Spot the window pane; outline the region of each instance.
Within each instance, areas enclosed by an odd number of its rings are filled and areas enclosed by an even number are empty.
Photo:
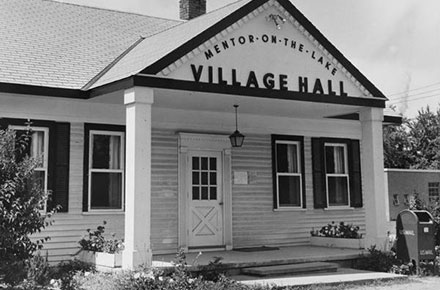
[[[94,134],[93,137],[92,167],[96,169],[121,169],[121,160],[120,156],[121,152],[121,137],[119,136],[102,135]]]
[[[17,157],[20,162],[26,155],[30,157],[35,158],[39,161],[37,166],[41,168],[41,167],[45,167],[43,159],[44,155],[45,139],[45,131],[32,131],[27,139],[26,135],[28,131],[24,130],[16,130],[16,142],[21,146],[22,142],[26,141],[25,147],[23,148],[22,155]]]
[[[201,169],[204,170],[208,170],[208,158],[206,157],[202,157],[201,160]]]
[[[277,153],[277,172],[299,173],[298,163],[297,148],[297,144],[277,144],[276,155]]]
[[[122,173],[99,173],[93,172],[91,178],[91,209],[122,209]]]
[[[201,190],[202,191],[201,194],[201,199],[204,200],[208,200],[208,187],[202,187]]]
[[[217,169],[216,164],[216,158],[214,157],[212,158],[210,158],[210,168],[208,169],[212,170],[216,170]]]
[[[194,170],[198,170],[200,168],[199,165],[199,158],[197,157],[192,157],[192,169]]]
[[[330,176],[332,177],[328,177],[328,187],[329,205],[334,206],[347,206],[348,204],[348,178],[344,176],[345,177],[336,177]]]
[[[44,140],[44,131],[34,131],[32,134],[31,138],[30,155],[31,157],[38,158],[39,164],[38,162],[38,167],[44,167],[43,157],[44,153],[44,145],[45,147]]]
[[[334,147],[332,146],[325,146],[325,158],[326,164],[325,162],[326,168],[326,173],[335,173],[334,154]]]
[[[27,187],[29,191],[33,186],[37,186],[43,190],[46,190],[45,185],[45,171],[43,170],[35,170],[33,174],[32,179],[29,179],[27,182]]]
[[[217,188],[215,187],[210,187],[210,200],[216,200],[217,198]]]
[[[200,184],[199,173],[200,172],[195,171],[197,172],[193,172],[192,175],[192,184],[194,185],[198,185]]]
[[[192,199],[195,200],[199,200],[200,198],[200,196],[199,187],[193,187],[192,190]]]
[[[217,183],[217,176],[216,172],[211,172],[210,175],[210,185],[216,185]]]
[[[204,185],[208,185],[208,173],[206,172],[202,172],[201,175],[201,184]]]
[[[301,182],[299,176],[278,176],[278,183],[279,189],[278,187],[279,197],[279,206],[301,206]]]
[[[326,173],[335,173],[342,174],[346,173],[345,170],[345,147],[341,146],[325,146],[326,168]]]

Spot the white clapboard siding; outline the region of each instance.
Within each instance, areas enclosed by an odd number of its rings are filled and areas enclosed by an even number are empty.
[[[313,209],[313,188],[312,169],[311,138],[305,136],[305,149],[306,201],[307,209],[286,211],[273,211],[273,195],[272,172],[271,135],[247,135],[243,148],[234,148],[232,152],[232,171],[248,171],[249,182],[245,185],[239,185],[233,184],[233,242],[235,247],[270,245],[301,245],[309,243],[310,231],[314,229],[318,229],[332,221],[338,222],[342,221],[361,226],[361,232],[365,232],[365,214],[363,209],[333,210]]]
[[[152,248],[154,253],[172,252],[176,252],[178,246],[177,242],[178,238],[177,234],[178,230],[178,159],[178,138],[174,131],[170,130],[153,130],[152,135],[152,203],[151,238]]]
[[[83,176],[84,123],[71,123],[70,158],[69,193],[69,213],[56,213],[53,218],[54,222],[40,233],[35,234],[32,238],[39,239],[45,237],[52,238],[45,242],[42,253],[49,253],[49,261],[53,264],[67,259],[71,259],[73,254],[77,253],[79,248],[78,241],[86,234],[87,229],[95,230],[105,219],[107,223],[105,227],[105,234],[110,237],[113,232],[116,238],[124,238],[124,213],[108,214],[91,214],[82,212]],[[153,130],[152,135],[152,218],[152,247],[154,253],[175,252],[177,247],[177,137],[173,131],[167,131]]]

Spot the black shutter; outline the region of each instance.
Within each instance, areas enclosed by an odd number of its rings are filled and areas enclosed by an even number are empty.
[[[362,193],[361,174],[360,145],[359,140],[350,140],[349,149],[349,167],[350,189],[350,206],[357,208],[363,206]]]
[[[327,207],[326,191],[325,180],[325,169],[324,152],[323,141],[319,138],[312,138],[312,151],[313,179],[314,201],[314,208],[323,208]]]
[[[57,212],[68,212],[68,206],[69,184],[70,138],[70,123],[56,123],[49,129],[52,131],[50,135],[51,139],[49,158],[50,167],[49,170],[49,185],[52,190],[52,198],[48,206],[49,211],[56,206],[60,206]]]
[[[277,179],[276,156],[276,139],[277,139],[276,135],[272,135],[271,137],[272,157],[272,173],[273,193],[273,208],[276,209],[278,208],[277,203],[278,205],[277,188],[277,183],[278,183]]]
[[[83,212],[88,212],[88,185],[89,169],[88,171],[89,165],[89,137],[90,125],[88,124],[84,124],[84,146],[83,167],[83,195],[82,208]]]

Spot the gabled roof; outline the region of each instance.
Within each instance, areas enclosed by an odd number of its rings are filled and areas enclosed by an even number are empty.
[[[45,0],[0,0],[0,83],[13,83],[69,89],[81,89],[142,37],[149,37],[182,22],[141,15],[75,5]]]
[[[175,21],[134,14],[106,10],[42,0],[18,0],[14,1],[0,0],[0,35],[7,35],[0,43],[0,83],[15,83],[86,91],[139,74],[156,75],[163,69],[177,61],[196,48],[206,42],[256,9],[268,3],[278,2],[324,49],[338,61],[347,72],[376,98],[385,99],[384,95],[343,56],[294,6],[289,0],[241,0],[186,22]]]

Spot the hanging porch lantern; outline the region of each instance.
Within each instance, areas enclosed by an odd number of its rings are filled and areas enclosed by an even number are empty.
[[[238,121],[237,108],[240,106],[235,104],[234,106],[235,110],[235,114],[236,128],[235,132],[230,135],[229,137],[232,147],[242,147],[244,140],[245,136],[238,131]]]

